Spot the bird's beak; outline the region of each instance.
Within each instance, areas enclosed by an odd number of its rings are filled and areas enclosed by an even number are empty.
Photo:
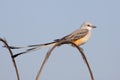
[[[96,26],[91,26],[92,28],[96,28]]]

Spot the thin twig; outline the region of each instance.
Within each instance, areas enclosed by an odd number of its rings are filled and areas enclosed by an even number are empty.
[[[36,77],[36,80],[38,80],[40,76],[45,63],[46,63],[46,62],[51,54],[51,53],[53,50],[57,45],[56,45],[52,47],[47,53],[44,59],[44,61],[43,61],[39,71]]]
[[[78,48],[78,49],[81,54],[83,59],[86,64],[89,71],[90,77],[91,75],[91,80],[94,80],[94,77],[91,69],[86,57],[84,53],[82,48],[77,46],[75,47]],[[75,45],[74,44],[74,46],[75,46]]]
[[[8,44],[4,39],[0,38],[0,41],[2,41],[8,50],[10,54],[12,60],[15,70],[17,78],[17,80],[21,80],[20,79],[17,67],[15,60],[13,57],[13,53],[12,53],[11,49],[10,49]]]
[[[52,47],[47,53],[42,64],[38,73],[36,77],[36,80],[38,80],[41,74],[43,68],[49,57],[50,56],[52,51],[58,46],[65,44],[71,44],[78,49],[81,54],[83,59],[87,66],[91,77],[91,80],[94,80],[94,77],[91,69],[88,62],[86,57],[83,51],[84,50],[72,42],[70,41],[61,41],[59,42]]]

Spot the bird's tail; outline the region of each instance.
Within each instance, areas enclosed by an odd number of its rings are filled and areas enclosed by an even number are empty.
[[[21,49],[26,48],[26,50],[17,54],[13,55],[13,59],[14,58],[22,54],[26,53],[33,52],[42,48],[43,47],[52,46],[56,44],[56,42],[52,42],[50,43],[42,44],[30,45],[22,47],[10,46],[8,47],[11,49]],[[5,45],[4,47],[6,47]]]

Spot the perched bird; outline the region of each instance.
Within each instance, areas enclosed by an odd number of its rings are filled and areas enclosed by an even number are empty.
[[[91,35],[91,31],[94,27],[95,28],[97,27],[93,25],[89,22],[84,22],[79,29],[76,30],[70,34],[60,39],[57,39],[52,42],[43,44],[29,45],[24,47],[20,47],[10,46],[11,49],[15,49],[28,48],[26,51],[19,53],[14,55],[13,57],[17,57],[19,55],[30,52],[38,50],[43,47],[52,46],[61,41],[65,41],[64,40],[73,42],[74,43],[79,46],[80,46],[87,42],[89,39]]]

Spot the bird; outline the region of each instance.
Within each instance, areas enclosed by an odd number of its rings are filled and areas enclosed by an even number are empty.
[[[59,39],[55,39],[53,42],[42,44],[30,45],[22,47],[10,46],[9,45],[10,49],[17,49],[28,48],[26,50],[17,54],[13,55],[13,57],[17,57],[19,55],[26,53],[35,51],[41,49],[43,47],[53,46],[59,42],[62,41],[70,41],[77,45],[78,46],[80,46],[87,42],[91,36],[91,33],[92,29],[96,28],[97,27],[93,25],[89,22],[84,22],[79,29],[76,30],[71,33],[70,34],[63,37]]]

